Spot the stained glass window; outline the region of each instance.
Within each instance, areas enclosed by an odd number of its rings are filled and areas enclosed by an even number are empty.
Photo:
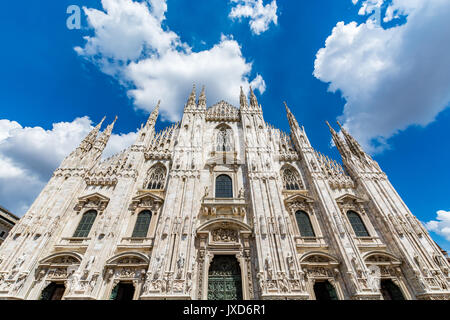
[[[306,212],[302,211],[297,211],[295,215],[296,217],[297,223],[300,233],[301,237],[315,237],[315,235],[309,216]]]
[[[369,234],[360,216],[356,212],[352,211],[347,211],[347,216],[354,231],[357,237],[367,237],[370,235]]]
[[[216,179],[216,198],[231,198],[233,197],[232,184],[232,179],[227,175],[219,175]]]
[[[132,235],[132,237],[146,237],[147,235],[152,215],[151,211],[146,210],[141,212],[140,212],[137,217],[137,218]]]
[[[299,190],[303,187],[302,182],[299,175],[293,169],[285,168],[282,173],[283,185],[285,190]]]
[[[96,218],[97,214],[98,213],[94,210],[87,211],[89,212],[84,213],[78,226],[73,236],[74,237],[88,237],[89,233]]]
[[[147,189],[152,190],[159,190],[164,189],[166,174],[166,170],[164,166],[160,165],[155,165],[157,166],[154,166],[149,170],[147,179],[145,185]]]

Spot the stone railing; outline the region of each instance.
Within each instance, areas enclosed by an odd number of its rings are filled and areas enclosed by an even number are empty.
[[[244,198],[204,198],[202,201],[202,216],[215,217],[219,216],[238,217],[242,218],[245,216],[247,204]]]

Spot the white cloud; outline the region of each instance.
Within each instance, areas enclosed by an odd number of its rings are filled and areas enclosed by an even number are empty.
[[[88,117],[82,117],[69,122],[54,123],[51,130],[46,130],[41,127],[23,127],[17,122],[4,119],[0,119],[0,204],[20,216],[23,215],[50,178],[52,173],[69,153],[75,149],[92,128],[91,121]],[[132,144],[137,136],[136,132],[118,135],[113,133],[102,157],[109,156]]]
[[[446,0],[393,0],[388,6],[384,21],[389,21],[399,16],[407,16],[406,22],[390,28],[384,28],[375,24],[372,18],[368,18],[366,22],[359,25],[355,22],[345,23],[340,21],[326,40],[325,47],[319,50],[316,57],[314,76],[319,79],[330,84],[329,90],[335,92],[339,90],[347,101],[340,119],[354,136],[359,139],[369,152],[379,152],[388,146],[386,140],[395,134],[413,125],[427,126],[443,110],[450,105],[450,42],[447,37],[450,32],[450,2]],[[362,1],[361,14],[369,14],[381,3],[377,0]]]
[[[236,19],[249,18],[249,24],[250,28],[254,34],[258,35],[268,30],[271,23],[277,24],[278,19],[277,12],[277,5],[276,0],[274,0],[269,4],[264,5],[262,0],[232,0],[230,1],[236,5],[232,9],[229,15],[230,19]]]
[[[450,211],[439,210],[438,212],[437,210],[437,215],[436,220],[432,220],[424,224],[429,231],[432,231],[442,236],[447,240],[450,241]]]
[[[219,43],[208,50],[194,52],[186,43],[182,43],[178,35],[169,30],[164,30],[162,26],[167,8],[166,0],[156,0],[140,2],[129,0],[102,0],[104,12],[94,9],[84,8],[90,25],[95,34],[91,37],[86,37],[86,46],[74,48],[78,54],[97,64],[103,72],[116,77],[129,89],[128,93],[134,100],[135,106],[150,112],[160,99],[162,119],[175,121],[179,119],[193,83],[200,85],[205,84],[207,97],[210,103],[225,99],[237,105],[239,97],[239,89],[241,85],[248,90],[253,63],[246,61],[237,42],[230,37],[222,36]],[[266,90],[262,76],[258,75],[253,81],[255,89],[262,93]]]

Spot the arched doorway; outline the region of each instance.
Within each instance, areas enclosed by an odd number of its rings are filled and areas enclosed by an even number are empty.
[[[242,300],[242,283],[240,266],[235,256],[229,255],[215,255],[209,268],[208,281],[208,300]]]
[[[134,295],[135,291],[134,285],[132,283],[120,282],[114,287],[114,288],[112,292],[111,293],[110,300],[117,300],[128,301],[133,300]]]
[[[62,283],[51,282],[48,286],[44,288],[41,294],[40,300],[62,300],[65,290],[66,289],[64,284]]]
[[[316,300],[339,300],[337,296],[336,291],[333,285],[331,285],[329,281],[325,280],[326,281],[316,281],[314,284],[314,291],[316,298]]]
[[[405,300],[403,294],[398,286],[390,279],[384,279],[382,280],[381,281],[381,286],[380,290],[384,300]]]

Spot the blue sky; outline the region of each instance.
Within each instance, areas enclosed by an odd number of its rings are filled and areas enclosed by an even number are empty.
[[[215,0],[152,0],[143,4],[149,8],[146,15],[132,10],[135,0],[76,1],[60,1],[49,2],[7,2],[0,14],[0,33],[3,43],[0,58],[3,63],[0,84],[0,204],[22,216],[64,156],[72,150],[87,131],[106,114],[108,122],[119,116],[107,154],[114,153],[132,143],[137,129],[146,119],[156,100],[162,99],[162,116],[157,125],[160,129],[178,118],[193,82],[199,87],[205,83],[209,106],[220,99],[237,100],[239,85],[253,84],[267,121],[285,131],[289,129],[282,102],[286,101],[299,121],[306,129],[313,146],[322,153],[340,159],[336,149],[330,146],[330,134],[324,122],[339,119],[376,159],[413,213],[432,230],[432,237],[445,249],[450,250],[450,172],[448,165],[450,157],[449,138],[450,67],[448,38],[450,5],[444,0],[421,1],[333,0],[307,1]],[[115,14],[105,8],[110,3],[145,21],[149,27],[141,29],[130,21],[120,20],[117,31],[107,24],[102,26],[112,37],[110,43],[101,36],[97,9],[111,17]],[[68,5],[82,6],[80,30],[69,30],[66,26]],[[380,26],[373,22],[372,14],[380,3],[383,21]],[[259,19],[268,23],[251,28],[250,23]],[[239,8],[250,9],[250,16],[239,15]],[[198,52],[208,63],[199,62],[193,58]],[[133,44],[142,45],[141,49],[127,51]],[[229,17],[234,7],[237,18]],[[258,1],[266,10],[258,11]],[[120,30],[133,31],[124,36]],[[94,45],[89,47],[86,35]]]

